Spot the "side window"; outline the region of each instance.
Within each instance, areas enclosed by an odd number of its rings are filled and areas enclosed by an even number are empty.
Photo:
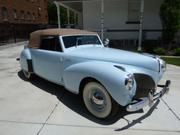
[[[52,51],[57,51],[62,52],[62,50],[59,40],[58,36],[45,36],[41,37],[41,42],[40,49]]]

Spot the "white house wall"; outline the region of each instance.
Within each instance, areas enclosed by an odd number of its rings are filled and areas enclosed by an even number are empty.
[[[111,39],[138,39],[138,31],[139,25],[137,24],[125,24],[128,20],[128,0],[105,0],[105,22],[104,26],[105,31],[109,30],[110,32],[105,32],[105,37],[107,37]],[[83,2],[83,28],[86,29],[93,31],[97,31],[100,32],[101,26],[100,22],[101,14],[101,2],[99,1],[94,1],[90,2]],[[161,22],[159,16],[159,12],[160,6],[163,0],[145,0],[144,20],[143,29],[146,30],[161,30]],[[152,32],[145,32],[143,36],[144,38],[149,39],[156,39],[160,37],[161,36],[161,32],[154,32],[150,31]],[[116,33],[111,31],[116,30]],[[131,32],[127,30],[129,30],[134,30]]]

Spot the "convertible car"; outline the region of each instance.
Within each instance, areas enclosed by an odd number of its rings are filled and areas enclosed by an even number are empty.
[[[124,106],[128,112],[136,111],[145,107],[145,106],[152,105],[154,101],[162,97],[169,89],[170,81],[166,81],[166,85],[157,85],[166,69],[166,64],[162,59],[148,54],[136,53],[115,49],[109,48],[107,47],[108,39],[105,45],[102,42],[97,33],[75,29],[47,29],[45,30],[41,30],[31,33],[29,43],[23,50],[20,56],[20,64],[25,77],[28,79],[33,79],[34,74],[54,83],[64,86],[68,91],[81,95],[86,107],[91,114],[98,118],[103,119],[111,117],[115,115],[120,106]],[[158,86],[163,88],[161,90],[157,90]]]

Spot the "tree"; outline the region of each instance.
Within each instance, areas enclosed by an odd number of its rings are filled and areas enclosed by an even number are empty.
[[[74,12],[70,10],[70,17],[69,15],[70,24],[74,24],[75,22],[75,13]]]
[[[49,24],[57,24],[58,21],[57,16],[57,9],[55,5],[52,0],[48,0],[48,12],[49,20]]]
[[[178,31],[180,27],[180,0],[164,0],[164,1],[160,8],[160,14],[163,30],[162,36],[165,43],[169,44],[174,40],[175,36]]]
[[[67,15],[68,17],[67,12],[67,8],[66,8],[62,6],[60,6],[60,15],[61,25],[64,25],[68,24],[68,20]]]
[[[52,0],[48,0],[48,10],[49,20],[49,24],[58,24],[57,12],[57,8],[55,4],[54,4]],[[68,23],[67,13],[67,9],[65,7],[61,6],[60,7],[60,16],[61,24],[62,26]]]

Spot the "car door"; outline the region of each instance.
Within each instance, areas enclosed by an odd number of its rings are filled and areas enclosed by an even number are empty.
[[[42,77],[50,81],[58,84],[62,84],[62,77],[63,65],[62,61],[63,55],[62,47],[60,43],[59,36],[44,36],[42,37],[41,38],[41,44],[39,49],[33,49],[31,50],[32,58],[33,62],[34,72],[41,77]]]

